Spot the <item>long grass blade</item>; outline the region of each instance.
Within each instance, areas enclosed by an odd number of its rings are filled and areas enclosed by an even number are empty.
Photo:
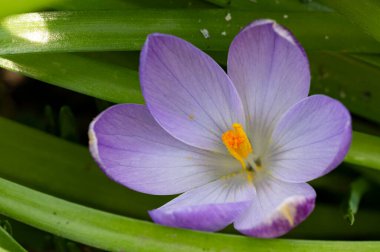
[[[108,51],[113,50],[140,50],[148,34],[156,32],[173,34],[190,41],[202,49],[213,50],[227,50],[232,39],[242,27],[259,18],[271,18],[285,25],[292,30],[299,39],[304,47],[311,50],[326,50],[360,52],[380,52],[379,43],[354,26],[348,26],[346,20],[339,15],[333,13],[319,12],[296,12],[289,14],[285,20],[282,12],[260,12],[236,10],[211,9],[203,10],[156,10],[138,9],[127,11],[106,11],[52,12],[32,13],[7,17],[0,22],[0,54],[12,54],[38,52]],[[209,36],[204,37],[201,31],[207,29]],[[225,19],[229,12],[232,19]]]
[[[340,241],[287,240],[283,239],[257,239],[241,236],[198,232],[189,230],[169,228],[100,211],[75,204],[44,194],[0,178],[0,212],[12,218],[60,236],[95,247],[111,251],[192,251],[246,251],[254,248],[258,251],[319,251],[373,251],[380,250],[380,242],[370,241],[366,242]]]
[[[15,240],[14,239],[8,232],[1,227],[0,228],[0,251],[3,252],[26,252],[26,250]]]
[[[139,85],[138,76],[136,71],[120,65],[99,60],[89,57],[71,54],[31,54],[27,55],[16,55],[0,56],[0,67],[23,74],[30,77],[71,90],[98,98],[117,103],[127,102],[134,103],[142,103],[143,101]]]

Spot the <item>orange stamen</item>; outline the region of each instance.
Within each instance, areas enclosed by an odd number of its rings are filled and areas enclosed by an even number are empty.
[[[228,149],[229,153],[241,163],[244,170],[246,169],[246,164],[245,160],[252,152],[252,147],[248,138],[243,128],[240,124],[236,123],[234,123],[231,130],[226,131],[222,136],[222,140],[227,149]]]

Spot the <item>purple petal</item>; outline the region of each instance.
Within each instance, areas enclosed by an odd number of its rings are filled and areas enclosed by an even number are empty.
[[[280,236],[291,230],[309,216],[314,209],[316,194],[313,188],[306,183],[296,184],[283,182],[269,176],[265,176],[259,181],[255,182],[256,191],[256,195],[252,202],[251,206],[234,222],[234,226],[237,230],[246,235],[265,238],[271,238]]]
[[[117,182],[134,190],[151,194],[175,194],[183,192],[217,179],[232,172],[241,170],[240,165],[231,157],[191,147],[175,139],[158,125],[144,105],[124,104],[111,107],[99,115],[91,124],[89,132],[91,153],[107,175]]]
[[[228,58],[228,73],[236,87],[242,100],[249,126],[249,131],[252,142],[253,148],[258,155],[262,155],[267,146],[269,137],[274,126],[281,115],[294,104],[308,95],[310,83],[310,74],[308,61],[305,53],[303,49],[289,31],[271,20],[259,20],[254,22],[240,32],[235,38],[230,46]]]
[[[173,36],[160,34],[153,34],[148,37],[141,54],[140,61],[140,79],[145,99],[148,107],[153,116],[161,126],[173,136],[190,145],[203,149],[225,153],[226,149],[221,140],[221,134],[230,129],[233,123],[238,123],[245,125],[244,113],[240,99],[235,88],[222,68],[207,55],[189,43],[179,38]]]
[[[206,231],[215,231],[220,230],[233,222],[249,205],[255,194],[254,187],[242,173],[236,175],[223,178],[210,183],[187,192],[183,194],[159,208],[154,210],[150,211],[150,215],[155,222],[167,226],[192,229]]]
[[[305,182],[321,176],[329,172],[342,162],[349,148],[351,141],[351,118],[347,109],[338,101],[323,95],[316,95],[304,99],[295,105],[282,117],[273,133],[270,150],[270,156],[267,157],[268,167],[271,171],[272,175],[282,180],[290,182]]]

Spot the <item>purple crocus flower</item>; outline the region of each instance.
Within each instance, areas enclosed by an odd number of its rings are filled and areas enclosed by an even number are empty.
[[[92,122],[89,131],[91,153],[107,175],[117,182],[139,192],[158,195],[182,194],[162,207],[148,212],[154,221],[162,225],[206,231],[218,231],[232,223],[237,230],[244,234],[259,237],[276,237],[284,234],[304,220],[314,209],[316,194],[312,187],[305,183],[331,171],[342,161],[349,148],[352,133],[350,115],[346,108],[338,101],[323,95],[308,96],[310,81],[309,65],[305,52],[290,32],[271,20],[259,20],[249,25],[236,36],[230,47],[228,57],[228,74],[210,57],[189,43],[174,36],[159,34],[149,35],[143,48],[140,59],[140,79],[143,93],[147,105],[125,104],[113,106],[102,113]]]

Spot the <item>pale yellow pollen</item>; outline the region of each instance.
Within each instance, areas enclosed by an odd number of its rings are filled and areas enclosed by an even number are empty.
[[[280,211],[284,218],[288,221],[291,226],[294,226],[294,217],[295,207],[291,204],[289,203],[285,203],[280,207]]]

